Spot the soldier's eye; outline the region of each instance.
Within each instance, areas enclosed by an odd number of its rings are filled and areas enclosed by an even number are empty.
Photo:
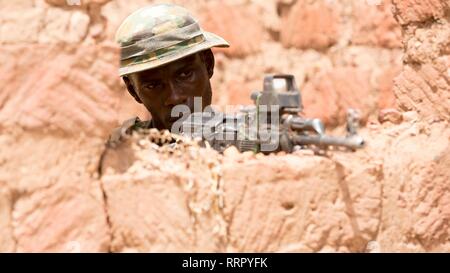
[[[188,79],[193,75],[193,71],[191,70],[184,70],[186,71],[181,71],[183,72],[179,73],[179,78],[184,79],[182,80],[187,79]]]
[[[150,90],[150,91],[158,87],[158,83],[156,82],[150,82],[145,84],[144,84],[143,88],[146,90]]]

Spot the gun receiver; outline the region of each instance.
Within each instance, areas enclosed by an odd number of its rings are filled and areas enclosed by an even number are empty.
[[[300,115],[303,109],[301,94],[296,85],[294,75],[270,75],[265,77],[262,92],[252,92],[251,97],[255,106],[242,108],[239,113],[230,115],[217,112],[209,112],[207,118],[204,113],[193,113],[183,124],[183,133],[193,137],[200,137],[209,142],[213,148],[222,151],[230,145],[236,146],[240,151],[271,152],[282,151],[291,152],[297,149],[307,148],[313,146],[317,149],[324,150],[330,146],[347,148],[353,150],[364,147],[365,142],[357,133],[359,122],[359,116],[357,110],[349,109],[347,113],[347,134],[344,138],[326,135],[324,123],[318,118],[311,119],[305,118]]]

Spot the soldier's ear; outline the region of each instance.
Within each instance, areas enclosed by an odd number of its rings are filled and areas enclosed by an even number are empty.
[[[207,50],[203,52],[202,51],[202,56],[205,63],[209,78],[210,78],[213,76],[214,72],[215,60],[214,55],[211,50]]]
[[[128,91],[138,103],[142,103],[142,102],[136,92],[134,86],[131,81],[131,80],[128,76],[124,76],[123,79],[124,82],[126,86]]]

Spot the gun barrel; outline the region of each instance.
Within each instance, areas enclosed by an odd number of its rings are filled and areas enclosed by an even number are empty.
[[[336,146],[340,146],[349,148],[354,149],[362,148],[365,143],[362,137],[356,135],[348,137],[335,137],[324,135],[296,135],[292,137],[293,145],[316,145],[320,146],[325,145]]]

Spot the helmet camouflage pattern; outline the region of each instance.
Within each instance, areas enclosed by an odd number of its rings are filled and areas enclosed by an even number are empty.
[[[225,40],[217,35],[202,30],[197,21],[185,8],[172,4],[159,4],[145,7],[134,12],[126,18],[117,31],[116,36],[116,40],[119,44],[121,49],[121,56],[119,74],[123,76],[133,73],[155,68],[182,58],[195,53],[214,47],[228,47],[229,45]]]

